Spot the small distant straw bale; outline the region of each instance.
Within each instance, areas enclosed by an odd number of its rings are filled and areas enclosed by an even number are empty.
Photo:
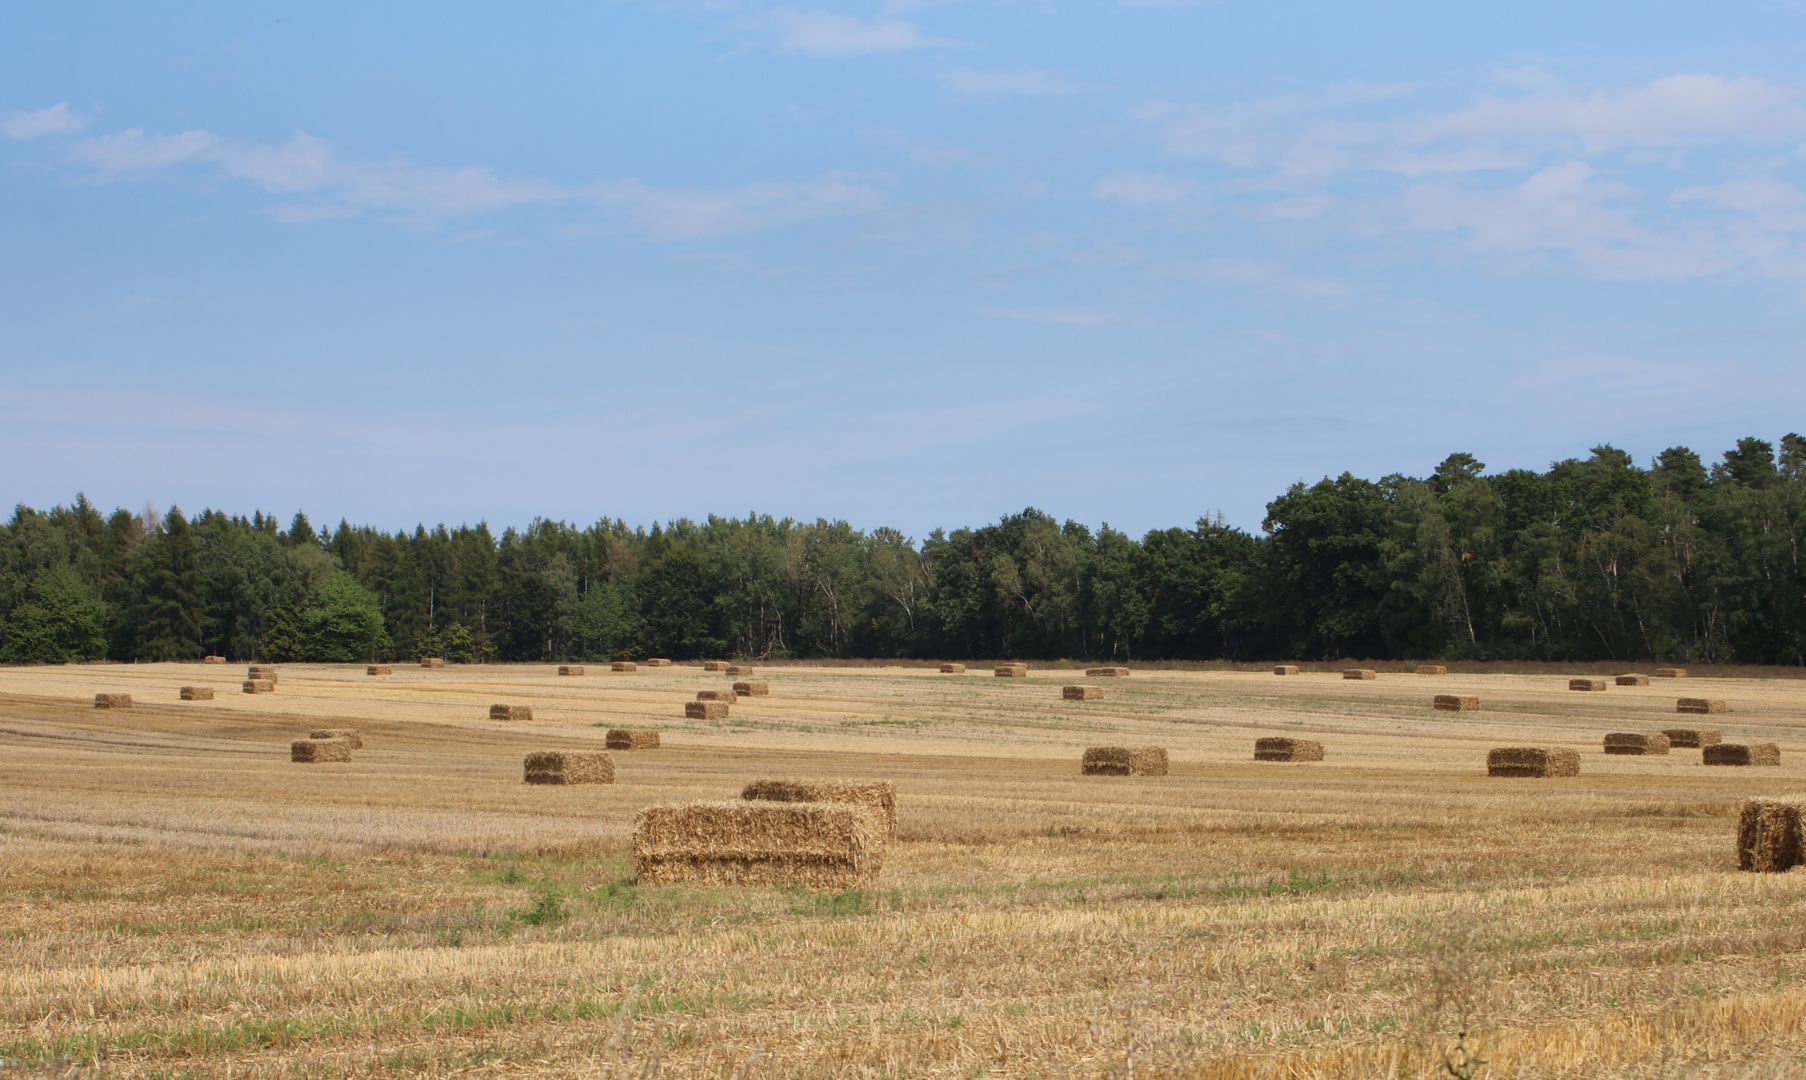
[[[1345,669],[1341,676],[1346,680],[1373,680],[1377,678],[1377,672],[1372,669]]]
[[[1488,775],[1502,777],[1558,777],[1579,775],[1580,759],[1577,751],[1569,748],[1514,747],[1493,749],[1487,754]]]
[[[272,665],[262,665],[252,664],[247,669],[247,677],[253,679],[266,679],[273,680],[278,677],[278,669]]]
[[[667,658],[650,658],[643,661],[644,666],[655,668],[672,667],[672,661]]]
[[[1420,675],[1443,676],[1448,674],[1448,668],[1444,665],[1419,665],[1415,672]]]
[[[391,666],[387,665],[369,665],[366,669],[367,676],[386,676],[394,674]]]
[[[724,672],[729,665],[726,661],[705,661],[704,666],[705,672]]]
[[[532,707],[524,705],[492,704],[489,711],[489,719],[493,720],[516,721],[531,721],[533,717]]]
[[[608,753],[596,751],[543,751],[527,754],[523,761],[524,783],[558,785],[585,784],[613,784],[615,779],[614,762]]]
[[[1678,748],[1701,748],[1722,742],[1722,731],[1715,729],[1676,729],[1664,729],[1663,733],[1669,737],[1671,746]]]
[[[1019,678],[1028,676],[1028,668],[1026,663],[1006,663],[998,665],[994,668],[994,676]]]
[[[1086,677],[1128,677],[1131,673],[1131,669],[1125,666],[1113,666],[1086,669]]]
[[[1728,709],[1726,702],[1722,700],[1698,698],[1678,698],[1676,710],[1679,713],[1702,714],[1714,715],[1727,713]]]
[[[882,815],[886,825],[886,838],[894,838],[896,830],[896,799],[894,785],[889,781],[854,781],[837,780],[757,780],[746,785],[741,794],[741,800],[796,803],[848,803],[868,806]]]
[[[1163,747],[1091,747],[1085,751],[1082,760],[1082,774],[1089,775],[1130,776],[1163,776],[1168,774],[1168,751]]]
[[[1772,742],[1739,744],[1721,742],[1704,746],[1702,753],[1703,765],[1741,766],[1779,766],[1781,762],[1778,745]]]
[[[352,746],[348,740],[334,738],[328,739],[313,739],[295,740],[291,745],[291,761],[307,763],[326,762],[348,762],[352,760]]]
[[[637,663],[630,661],[615,661],[611,663],[611,671],[618,673],[637,673]]]
[[[939,669],[940,673],[945,674],[964,674],[966,669],[964,663],[943,663]]]
[[[179,691],[179,700],[190,701],[209,701],[214,699],[214,692],[211,687],[189,686],[182,686]]]
[[[864,804],[852,803],[744,801],[653,806],[641,810],[635,819],[633,837],[636,877],[640,885],[800,885],[811,889],[841,890],[873,885],[881,872],[886,836],[885,817]]]
[[[1610,755],[1631,755],[1635,756],[1656,755],[1668,755],[1672,742],[1665,733],[1612,733],[1604,736],[1603,753]]]
[[[1687,671],[1685,668],[1673,667],[1662,667],[1656,669],[1654,673],[1655,677],[1662,678],[1683,678],[1687,677]]]
[[[561,665],[557,667],[557,676],[581,676],[585,675],[585,667],[581,665]]]
[[[605,744],[609,750],[647,750],[661,748],[660,732],[649,729],[609,729],[606,734]]]
[[[1254,758],[1258,761],[1321,761],[1324,757],[1324,748],[1322,742],[1286,737],[1265,737],[1256,740]]]
[[[1630,674],[1622,674],[1615,677],[1615,684],[1619,686],[1649,686],[1649,678],[1648,674],[1632,673]]]
[[[753,681],[738,681],[732,684],[732,688],[736,697],[759,696],[770,696],[770,687],[768,681],[755,680]]]
[[[133,700],[132,695],[123,693],[97,693],[94,698],[94,707],[106,709],[125,708],[133,708]]]
[[[1448,695],[1435,695],[1433,699],[1433,707],[1438,710],[1447,711],[1478,711],[1480,707],[1478,696]]]
[[[309,738],[315,740],[321,740],[337,738],[346,740],[355,749],[362,749],[364,745],[360,729],[317,729],[310,732]]]
[[[242,682],[242,691],[248,694],[271,693],[275,690],[275,682],[267,679],[253,679]]]
[[[224,664],[227,662],[226,657],[219,655],[208,655],[203,658],[203,663],[210,664]]]
[[[724,720],[728,718],[730,706],[728,702],[712,701],[692,701],[685,704],[685,717],[689,719],[714,720]]]
[[[1296,665],[1276,665],[1273,672],[1276,676],[1291,676],[1300,674],[1300,668]]]
[[[443,668],[445,664],[444,658],[434,657],[427,657],[422,659],[418,662],[422,668]]]
[[[1609,685],[1604,679],[1588,678],[1570,678],[1568,686],[1569,691],[1605,691]]]
[[[726,667],[724,673],[729,676],[749,676],[755,673],[755,668],[751,665],[742,665],[734,664]]]
[[[696,694],[696,701],[717,701],[734,702],[738,697],[733,690],[704,689]]]
[[[1089,701],[1104,699],[1104,690],[1100,687],[1077,685],[1069,685],[1062,688],[1062,698],[1066,700]]]
[[[1804,862],[1802,847],[1802,803],[1797,799],[1749,798],[1740,805],[1737,843],[1739,870],[1755,872],[1785,872]]]

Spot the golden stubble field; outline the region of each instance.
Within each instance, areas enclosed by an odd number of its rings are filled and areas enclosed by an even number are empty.
[[[92,665],[0,670],[0,1053],[11,1062],[97,1060],[105,1076],[1261,1077],[1432,1076],[1464,1017],[1487,1077],[1773,1076],[1806,1073],[1806,874],[1738,874],[1732,817],[1742,796],[1806,794],[1806,680],[1695,679],[1577,694],[1557,675],[1385,675],[1371,682],[1230,672],[1147,672],[1101,681],[1038,666],[1027,680],[906,668],[761,668],[772,696],[741,701],[726,722],[685,721],[682,702],[733,680],[692,666],[557,678],[551,665],[424,669],[284,665],[276,694],[240,694],[241,666]],[[637,888],[628,852],[633,813],[651,802],[732,798],[750,778],[887,777],[899,787],[899,831],[877,889],[829,896],[796,890]],[[1655,758],[1604,757],[1606,732],[1706,725],[1782,746],[1781,769],[1707,768],[1693,750]],[[520,759],[533,749],[600,748],[608,726],[658,727],[663,750],[616,754],[617,784],[564,789],[523,786]],[[1487,779],[1487,748],[1529,744],[1579,748],[1583,775],[1557,780]],[[1174,766],[1165,778],[1081,778],[1078,756],[1094,744],[1165,745]],[[367,745],[350,764],[291,765],[287,743],[325,725],[360,727]],[[1274,733],[1321,739],[1323,763],[1254,763],[1253,739]],[[1679,694],[1727,699],[1728,716],[1676,718]],[[1480,713],[1433,712],[1433,693],[1479,694]],[[531,704],[532,723],[488,721],[490,703]],[[1103,702],[1061,701],[1061,685],[1104,685]],[[133,693],[131,711],[92,709],[95,692]],[[216,701],[178,702],[186,684],[213,685]]]

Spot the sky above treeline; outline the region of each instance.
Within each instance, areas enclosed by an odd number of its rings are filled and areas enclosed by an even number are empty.
[[[100,506],[180,505],[410,528],[415,522],[650,521],[753,511],[926,531],[987,522],[1027,506],[1136,533],[1218,514],[1250,530],[1287,484],[1341,473],[1426,475],[1449,451],[1471,451],[1493,469],[1538,468],[1609,441],[1640,460],[1680,443],[1712,459],[1740,437],[1806,429],[1801,284],[1806,274],[1806,8],[1794,4],[1198,2],[621,3],[545,4],[6,4],[0,26],[0,499],[45,507],[84,491]]]

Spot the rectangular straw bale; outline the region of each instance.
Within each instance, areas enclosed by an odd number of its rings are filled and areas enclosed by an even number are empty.
[[[1433,699],[1433,707],[1438,710],[1447,711],[1478,711],[1480,707],[1478,696],[1450,695],[1435,695]]]
[[[226,657],[219,655],[208,655],[203,658],[203,663],[210,664],[219,664],[223,665],[227,662]]]
[[[1087,775],[1136,776],[1163,776],[1168,774],[1168,753],[1166,749],[1155,747],[1091,747],[1085,751],[1082,760],[1082,774]]]
[[[492,704],[489,711],[489,718],[493,720],[516,721],[531,721],[533,717],[532,707],[524,705]]]
[[[1676,707],[1678,713],[1702,714],[1714,715],[1727,713],[1728,709],[1726,702],[1722,700],[1698,698],[1678,698]]]
[[[1654,673],[1655,677],[1664,678],[1683,678],[1687,677],[1687,671],[1685,668],[1673,667],[1662,667],[1656,669]]]
[[[1007,663],[998,665],[994,669],[994,677],[1026,677],[1029,669],[1025,663]]]
[[[1419,665],[1415,672],[1420,675],[1443,676],[1448,674],[1448,668],[1444,665]]]
[[[1300,668],[1296,665],[1276,665],[1273,672],[1276,676],[1291,676],[1300,674]]]
[[[947,663],[940,665],[939,671],[943,674],[963,674],[966,669],[964,663]]]
[[[1756,872],[1784,872],[1803,863],[1802,843],[1801,802],[1795,799],[1751,798],[1744,801],[1740,808],[1737,843],[1739,870]]]
[[[639,811],[632,830],[636,876],[640,885],[800,885],[811,889],[841,890],[874,885],[882,868],[887,826],[883,816],[864,804],[851,803],[745,801],[652,806]]]
[[[1088,701],[1104,699],[1104,690],[1100,687],[1077,685],[1070,685],[1062,688],[1062,699],[1067,700]]]
[[[1568,686],[1569,691],[1586,691],[1590,692],[1605,691],[1608,685],[1604,679],[1592,678],[1570,678]]]
[[[1377,672],[1372,669],[1345,669],[1341,676],[1346,680],[1373,680],[1377,678]]]
[[[1579,775],[1580,762],[1578,751],[1566,748],[1511,747],[1490,750],[1487,757],[1488,775],[1503,777],[1554,777]]]
[[[728,718],[730,705],[726,702],[712,701],[692,701],[685,704],[685,717],[689,719],[714,720],[724,720]]]
[[[291,761],[307,763],[324,762],[348,762],[352,760],[352,746],[348,741],[341,739],[311,739],[295,740],[291,745]]]
[[[885,838],[894,838],[896,830],[896,801],[894,785],[889,781],[858,781],[835,779],[831,780],[756,780],[746,785],[741,794],[741,800],[798,803],[845,803],[865,805],[882,815],[886,825]]]
[[[1324,756],[1323,744],[1317,741],[1285,737],[1265,737],[1256,740],[1254,758],[1258,761],[1322,761]]]
[[[427,657],[422,659],[418,662],[422,668],[443,668],[445,664],[444,658],[434,657]]]
[[[615,779],[614,763],[608,753],[596,751],[542,751],[526,755],[523,762],[524,783],[561,785],[578,784],[613,784]]]
[[[611,671],[617,673],[637,673],[637,663],[629,661],[615,661],[611,663]]]
[[[365,746],[359,729],[317,729],[310,731],[309,738],[313,740],[343,739],[354,749],[361,749]]]
[[[737,681],[732,684],[732,689],[736,697],[759,696],[770,696],[770,687],[768,681],[754,680],[752,681]]]
[[[1669,737],[1671,746],[1679,748],[1701,748],[1722,742],[1722,731],[1715,729],[1676,729],[1664,729],[1663,733]]]
[[[611,750],[643,750],[658,749],[661,745],[659,732],[651,729],[608,729],[605,738],[605,746]]]
[[[243,681],[242,686],[243,692],[248,694],[267,693],[273,692],[275,688],[275,683],[267,679],[252,679]]]
[[[557,676],[581,676],[585,675],[585,667],[581,665],[561,665],[557,667]]]
[[[391,666],[387,665],[369,665],[366,669],[367,676],[386,676],[394,674]]]
[[[272,665],[262,665],[254,664],[247,667],[247,677],[251,679],[267,679],[274,680],[279,675],[276,667]]]
[[[1622,674],[1615,677],[1615,684],[1619,686],[1649,686],[1649,675],[1631,672],[1631,674]]]
[[[1605,736],[1603,746],[1604,753],[1610,755],[1668,755],[1672,742],[1665,733],[1612,733]]]
[[[755,673],[755,668],[751,665],[745,665],[731,664],[725,668],[724,673],[729,676],[749,676]]]
[[[696,700],[701,701],[723,701],[731,703],[738,699],[736,693],[732,690],[705,689],[697,693]]]
[[[211,687],[189,686],[182,686],[179,691],[179,700],[190,701],[209,701],[214,699],[214,692]]]
[[[644,666],[655,668],[672,667],[672,661],[667,658],[650,658],[643,661]]]
[[[1087,677],[1128,677],[1131,673],[1130,667],[1122,666],[1088,668],[1085,673]]]
[[[1780,766],[1779,747],[1773,742],[1744,744],[1720,743],[1704,746],[1701,759],[1705,765],[1746,766]]]
[[[133,707],[132,695],[123,693],[97,693],[94,698],[94,707],[108,709]]]
[[[723,672],[727,669],[728,665],[727,661],[705,661],[703,669],[707,672]]]

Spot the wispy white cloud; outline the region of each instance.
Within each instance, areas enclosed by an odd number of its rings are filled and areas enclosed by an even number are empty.
[[[46,135],[78,133],[90,122],[90,118],[71,112],[66,101],[43,109],[11,112],[0,118],[0,133],[15,139],[31,139]]]
[[[883,205],[882,193],[871,186],[833,177],[815,183],[771,183],[717,190],[705,190],[651,187],[634,180],[600,183],[591,189],[598,203],[624,208],[647,231],[667,239],[722,236],[794,224],[818,218],[872,213]]]
[[[1202,191],[1202,185],[1194,180],[1169,176],[1162,173],[1118,173],[1098,181],[1092,190],[1095,197],[1134,206],[1167,205],[1183,202],[1192,198]]]
[[[852,55],[950,45],[950,42],[924,36],[910,23],[897,19],[864,19],[838,12],[780,7],[771,11],[766,19],[778,32],[778,46],[785,51],[832,55]]]
[[[939,79],[951,90],[964,96],[1043,95],[1058,95],[1070,92],[1070,87],[1052,73],[1044,70],[978,70],[966,68],[954,68],[940,74]]]

